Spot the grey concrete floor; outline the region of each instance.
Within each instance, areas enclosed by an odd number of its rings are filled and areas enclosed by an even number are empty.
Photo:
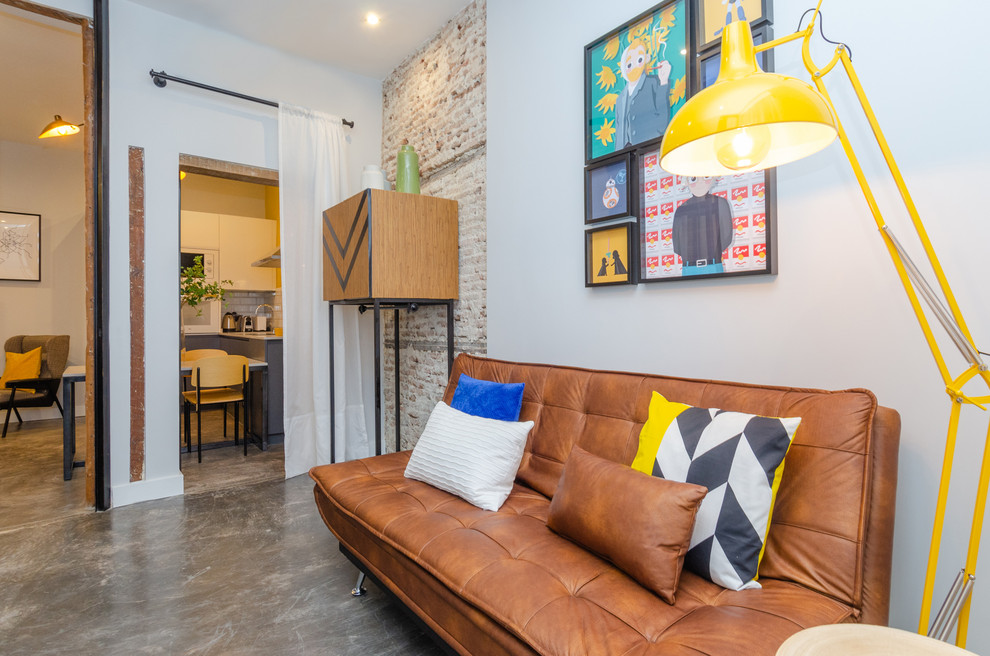
[[[318,516],[308,476],[300,476],[205,491],[118,508],[100,514],[72,507],[16,525],[0,526],[0,653],[5,655],[50,654],[296,654],[437,656],[443,652],[371,583],[362,599],[349,596],[357,571],[337,550],[337,543]],[[60,495],[38,496],[41,506]],[[0,459],[13,450],[0,448]]]

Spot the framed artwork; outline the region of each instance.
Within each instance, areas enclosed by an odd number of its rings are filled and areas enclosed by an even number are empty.
[[[689,83],[687,13],[686,0],[667,0],[585,46],[585,124],[586,164],[619,152],[628,152],[638,145],[661,138],[669,120],[685,102]]]
[[[585,287],[593,287],[636,283],[636,251],[634,247],[634,237],[636,225],[633,221],[610,226],[586,230]]]
[[[635,193],[634,156],[629,153],[610,158],[587,168],[585,174],[585,224],[625,217],[636,217],[635,201],[639,195]]]
[[[748,20],[753,27],[772,21],[771,10],[771,3],[766,0],[696,0],[698,9],[697,18],[697,42],[701,51],[712,45],[717,45],[720,40],[724,26],[736,20]]]
[[[41,253],[41,215],[12,212],[0,212],[0,280],[41,281],[40,259]]]
[[[699,56],[696,61],[698,66],[695,77],[698,83],[698,90],[704,89],[716,81],[720,69],[721,49],[717,48]],[[771,28],[769,24],[765,24],[753,30],[754,45],[760,45],[772,39],[770,32]],[[765,51],[757,54],[757,61],[763,71],[773,72],[773,51]]]
[[[773,169],[730,176],[689,178],[665,172],[659,166],[659,147],[650,147],[638,153],[640,185],[640,283],[690,279],[745,276],[776,273],[776,246],[774,189],[775,173]]]

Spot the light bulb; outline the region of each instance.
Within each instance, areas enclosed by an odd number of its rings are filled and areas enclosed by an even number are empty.
[[[723,132],[716,136],[714,145],[718,161],[724,166],[732,170],[756,169],[769,152],[771,144],[770,130],[765,126],[759,125]]]
[[[374,13],[369,12],[366,17],[366,22],[370,25],[376,25],[380,22],[380,18]]]

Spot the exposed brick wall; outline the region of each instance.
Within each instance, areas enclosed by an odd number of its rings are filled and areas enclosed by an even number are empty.
[[[402,144],[412,144],[419,155],[422,194],[453,199],[459,202],[459,299],[455,305],[455,352],[487,353],[486,265],[486,42],[486,0],[477,0],[454,17],[436,36],[411,55],[383,81],[383,133],[382,158],[388,178],[395,184],[396,153]],[[400,312],[400,424],[402,449],[410,448],[419,437],[432,408],[440,399],[447,379],[444,307],[424,307],[414,313]],[[383,438],[389,450],[394,450],[394,361],[391,348],[394,332],[391,312],[385,312],[383,326],[383,403],[385,415]]]

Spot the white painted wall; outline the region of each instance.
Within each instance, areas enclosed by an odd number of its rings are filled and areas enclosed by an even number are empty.
[[[83,152],[12,142],[0,142],[0,210],[40,214],[42,231],[41,281],[0,281],[0,340],[19,334],[68,334],[70,338],[69,365],[85,364],[86,329],[85,318],[85,197]],[[20,414],[26,420],[60,417],[58,410],[53,408],[22,409]],[[84,397],[77,402],[78,414],[84,414]]]
[[[378,161],[381,138],[381,82],[325,67],[121,0],[112,4],[110,14],[111,53],[110,234],[110,405],[112,502],[115,506],[183,492],[177,446],[179,419],[176,390],[178,339],[178,315],[176,277],[179,238],[178,155],[184,153],[278,169],[277,112],[272,108],[172,83],[162,90],[154,86],[147,71],[153,69],[252,95],[302,105],[355,120],[358,126],[349,132],[351,193],[356,192],[361,168],[366,163]],[[147,437],[145,481],[129,484],[129,381],[128,200],[128,146],[145,148],[146,198],[146,277]]]
[[[652,5],[641,0],[526,2],[522,0],[488,0],[488,297],[489,353],[494,357],[764,383],[828,388],[865,387],[875,391],[881,403],[901,411],[902,424],[891,624],[916,629],[949,406],[943,385],[839,146],[778,170],[779,276],[734,280],[695,281],[588,290],[583,287],[583,46]],[[986,12],[983,2],[960,0],[950,10],[915,0],[893,4],[830,0],[824,5],[826,35],[850,44],[862,80],[913,193],[978,343],[990,352],[990,315],[985,290],[990,223],[982,193],[990,176],[990,132],[984,122],[989,93],[979,71],[990,56],[990,46],[966,28]],[[939,602],[963,559],[987,414],[966,407],[937,593]],[[990,587],[977,581],[969,645],[978,653],[990,653]],[[840,70],[828,78],[838,109],[857,145],[867,146],[864,122],[851,104],[851,92]],[[775,0],[776,35],[789,34],[810,2]],[[803,77],[797,45],[776,50],[777,71]],[[887,221],[918,254],[903,213],[892,211]],[[883,207],[896,208],[890,184],[879,178]],[[876,177],[878,157],[869,148],[866,169]],[[961,359],[949,352],[951,365],[960,373]],[[983,539],[984,560],[990,559],[990,539]]]

